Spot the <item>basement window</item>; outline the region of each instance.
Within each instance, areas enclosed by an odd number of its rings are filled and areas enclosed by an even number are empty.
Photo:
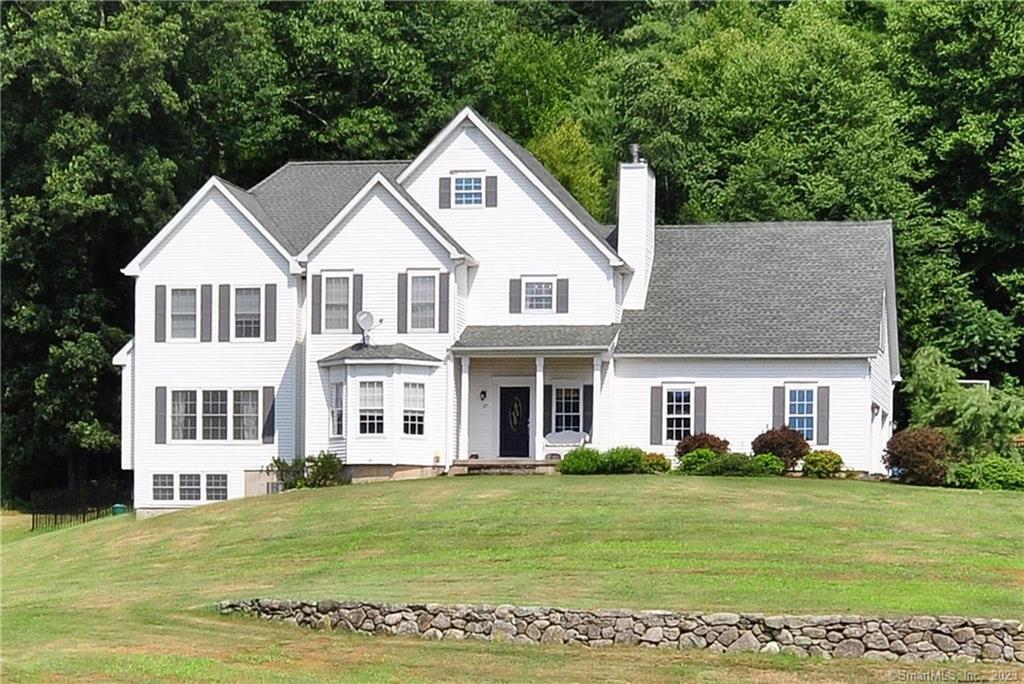
[[[227,499],[227,474],[206,474],[206,498],[208,501],[223,500]]]
[[[155,474],[152,476],[153,484],[153,499],[156,501],[170,501],[174,499],[174,474]]]
[[[179,499],[183,501],[196,501],[200,500],[201,486],[199,474],[181,474],[179,477]]]

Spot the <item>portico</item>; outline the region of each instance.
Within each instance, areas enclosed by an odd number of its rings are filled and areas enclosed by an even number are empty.
[[[457,459],[482,458],[526,458],[542,460],[553,454],[562,454],[578,444],[595,442],[601,435],[600,406],[610,357],[609,348],[616,332],[615,326],[557,326],[558,330],[519,326],[501,326],[499,330],[467,329],[452,350],[457,359],[458,399]],[[537,345],[538,337],[546,338],[546,346]]]

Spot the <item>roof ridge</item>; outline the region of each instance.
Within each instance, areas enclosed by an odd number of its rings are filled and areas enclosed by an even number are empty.
[[[404,159],[373,159],[369,160],[289,160],[280,166],[264,178],[250,188],[247,192],[251,193],[257,190],[261,186],[289,167],[299,165],[356,165],[379,164],[409,164],[412,160]]]
[[[735,221],[687,224],[656,224],[656,229],[680,230],[721,228],[730,227],[758,227],[792,225],[797,226],[854,226],[871,225],[888,226],[892,224],[892,219],[871,219],[869,220],[775,220],[753,221]]]

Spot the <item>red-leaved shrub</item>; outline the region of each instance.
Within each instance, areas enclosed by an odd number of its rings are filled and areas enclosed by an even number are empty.
[[[942,431],[932,427],[918,427],[903,430],[894,434],[887,444],[884,456],[884,461],[894,477],[902,483],[934,486],[945,484],[949,462],[952,460],[953,455],[948,438]]]
[[[767,430],[753,440],[752,445],[753,454],[772,454],[782,460],[787,471],[795,470],[796,465],[810,452],[810,447],[802,433],[785,426]]]
[[[685,437],[677,443],[675,453],[677,459],[682,460],[683,456],[698,449],[709,449],[717,454],[723,454],[729,452],[729,441],[705,432]]]

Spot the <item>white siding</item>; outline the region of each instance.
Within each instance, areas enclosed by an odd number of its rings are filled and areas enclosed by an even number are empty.
[[[893,409],[893,391],[894,387],[891,375],[887,308],[889,303],[885,302],[883,306],[879,334],[879,353],[871,359],[869,368],[871,401],[879,406],[879,413],[872,416],[871,431],[872,444],[871,449],[872,469],[879,472],[883,470],[883,451],[893,431],[892,417]]]
[[[329,381],[326,370],[319,367],[318,360],[361,341],[360,334],[322,329],[322,333],[306,335],[306,379],[305,444],[307,454],[326,449],[345,455],[349,464],[431,465],[444,460],[446,445],[446,383],[452,382],[444,365],[428,368],[409,366],[350,366],[347,386],[347,436],[343,439],[329,439]],[[312,256],[306,268],[310,276],[327,271],[349,271],[363,276],[363,309],[370,311],[382,323],[369,334],[372,344],[403,343],[444,361],[454,340],[458,278],[451,277],[449,304],[450,333],[420,332],[397,333],[397,276],[410,269],[430,269],[449,274],[455,269],[446,250],[382,187],[371,191]],[[386,438],[358,434],[357,407],[358,379],[384,380],[388,406],[385,419]],[[401,431],[402,376],[424,374],[428,392],[427,429],[423,438],[405,439]],[[304,326],[311,332],[312,307],[306,306]],[[312,298],[308,292],[305,300],[311,304]]]
[[[134,348],[136,400],[135,507],[179,507],[202,502],[152,501],[152,473],[227,473],[229,497],[244,495],[244,471],[261,469],[276,456],[290,457],[293,452],[295,375],[297,368],[292,355],[296,332],[297,277],[287,275],[287,262],[219,192],[213,189],[183,221],[175,233],[144,263],[136,284],[135,344]],[[168,414],[172,389],[258,389],[275,386],[275,443],[206,441],[155,443],[154,400],[156,386],[168,387]],[[261,340],[217,342],[218,284],[262,286],[269,283],[277,284],[277,338],[274,343]],[[213,342],[172,341],[169,326],[167,343],[154,342],[154,296],[156,284],[167,286],[169,310],[172,287],[198,288],[205,283],[213,286]]]
[[[611,269],[607,257],[576,227],[475,127],[458,128],[405,183],[405,187],[416,199],[480,264],[471,274],[467,316],[468,325],[608,324],[615,320],[615,301]],[[565,314],[509,314],[509,281],[524,275],[547,275],[569,279],[569,312]],[[480,176],[497,175],[497,207],[438,209],[438,179],[459,170],[479,172]]]
[[[873,470],[869,429],[870,407],[868,392],[867,364],[864,360],[698,359],[617,358],[615,362],[614,397],[616,442],[639,446],[668,455],[674,452],[674,444],[654,445],[650,444],[650,387],[670,382],[684,382],[707,387],[707,431],[729,440],[732,451],[748,452],[753,439],[770,426],[772,419],[772,387],[789,383],[811,383],[830,386],[830,444],[811,447],[832,449],[842,456],[847,468]]]

